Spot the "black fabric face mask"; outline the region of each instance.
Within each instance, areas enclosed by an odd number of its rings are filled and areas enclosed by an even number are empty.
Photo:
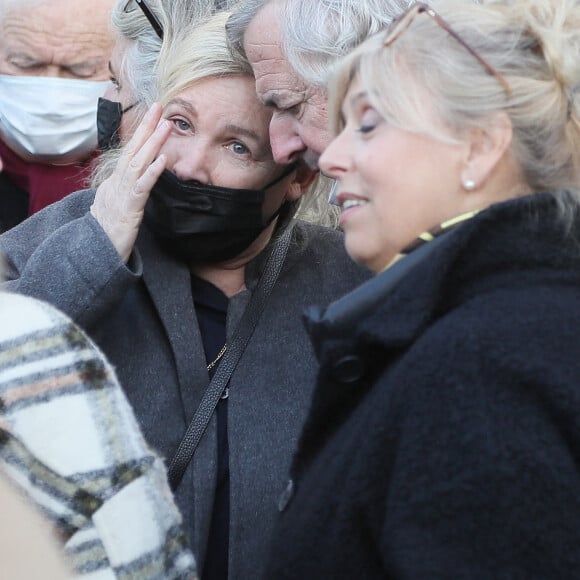
[[[101,97],[98,100],[97,117],[97,131],[98,147],[100,151],[106,151],[120,146],[120,127],[122,119],[122,115],[134,107],[138,103],[135,103],[123,109],[121,102],[112,101]]]
[[[144,218],[145,223],[154,234],[164,250],[179,259],[191,263],[216,263],[234,258],[250,246],[253,242],[281,211],[288,202],[283,202],[276,212],[265,221],[262,217],[262,213],[266,190],[276,184],[296,169],[293,164],[280,176],[260,190],[248,189],[236,189],[202,184],[196,181],[182,181],[167,169],[163,172],[153,188],[145,207]]]

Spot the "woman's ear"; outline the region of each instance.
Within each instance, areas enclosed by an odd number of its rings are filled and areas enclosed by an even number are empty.
[[[509,151],[512,142],[513,128],[510,117],[504,112],[499,112],[491,117],[486,127],[470,130],[466,138],[467,143],[465,165],[461,175],[462,185],[468,191],[482,188],[504,164],[502,162]]]
[[[291,201],[295,201],[301,198],[301,197],[311,185],[316,177],[317,173],[304,164],[303,163],[299,163],[296,169],[295,177],[290,184],[286,193],[286,200]]]

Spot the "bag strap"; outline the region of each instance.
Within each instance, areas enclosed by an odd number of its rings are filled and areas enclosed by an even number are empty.
[[[234,371],[251,337],[273,287],[276,282],[285,260],[290,243],[293,227],[289,226],[275,244],[267,261],[263,272],[241,319],[235,334],[224,355],[169,465],[168,472],[169,481],[172,491],[176,491],[203,435]]]

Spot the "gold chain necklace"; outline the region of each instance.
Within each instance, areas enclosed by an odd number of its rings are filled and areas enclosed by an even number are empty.
[[[210,371],[219,361],[223,356],[225,353],[227,349],[227,342],[222,348],[215,359],[210,363],[207,366],[207,371]]]

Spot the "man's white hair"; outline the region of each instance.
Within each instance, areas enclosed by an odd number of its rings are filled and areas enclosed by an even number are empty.
[[[284,0],[284,10],[282,19],[284,52],[292,68],[309,83],[319,86],[326,86],[328,77],[337,61],[373,34],[386,27],[407,8],[412,0]]]
[[[392,20],[406,9],[412,0],[240,0],[233,5],[233,14],[228,23],[228,37],[232,46],[243,53],[243,39],[246,29],[257,14],[268,3],[275,2],[279,5],[283,37],[281,41],[287,59],[297,74],[310,84],[325,86],[329,75],[336,62],[372,34],[389,25]]]

